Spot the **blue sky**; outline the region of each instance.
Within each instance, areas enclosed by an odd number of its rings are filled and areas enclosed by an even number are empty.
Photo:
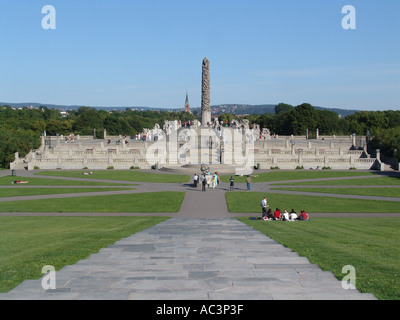
[[[306,102],[316,106],[366,110],[400,109],[400,1],[396,0],[200,0],[45,0],[0,0],[0,34],[2,46],[0,52],[0,102],[35,102],[54,104],[98,106],[135,106],[183,108],[187,90],[191,107],[199,107],[201,103],[201,67],[204,56],[209,58],[211,71],[211,104],[273,104],[281,102],[297,105]],[[342,8],[346,5],[353,5],[356,10],[356,30],[342,29]],[[56,30],[42,29],[42,8],[47,4],[56,8]]]

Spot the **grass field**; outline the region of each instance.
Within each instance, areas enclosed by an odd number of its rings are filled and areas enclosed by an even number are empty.
[[[79,260],[88,258],[90,254],[98,252],[102,248],[112,244],[117,241],[165,220],[163,217],[0,217],[0,292],[7,292],[24,280],[41,278],[42,267],[46,265],[52,265],[58,270],[64,266],[75,263]]]
[[[87,170],[80,171],[40,171],[37,175],[80,178],[89,179],[100,179],[109,180],[130,181],[145,182],[162,183],[184,183],[189,182],[191,177],[187,175],[159,174],[157,173],[151,173],[134,170],[126,171],[111,170],[95,171],[90,171],[94,174],[88,175],[83,175],[82,172],[90,172]]]
[[[307,222],[293,222],[250,220],[246,218],[238,219],[247,224],[309,259],[311,263],[317,264],[324,270],[333,272],[338,279],[342,279],[346,275],[341,273],[344,265],[354,265],[356,272],[356,287],[362,292],[372,293],[379,299],[400,300],[400,251],[398,247],[400,240],[400,218],[382,218],[378,219],[364,218],[317,218]]]
[[[271,209],[279,208],[282,210],[289,210],[294,209],[298,212],[303,209],[308,212],[312,217],[312,212],[323,213],[338,213],[342,212],[349,213],[398,213],[400,210],[400,206],[399,202],[368,200],[349,199],[319,196],[311,196],[295,195],[255,192],[226,192],[227,203],[229,212],[242,213],[257,213],[261,214],[261,210],[260,203],[264,196],[267,196],[268,203]]]
[[[326,188],[321,186],[316,188],[310,188],[302,187],[301,189],[297,188],[272,188],[272,190],[298,191],[307,192],[325,193],[357,195],[368,196],[395,197],[400,199],[400,188],[396,187],[396,188],[391,187],[377,188],[333,188],[335,187]]]
[[[109,188],[62,188],[36,188],[22,187],[20,188],[0,188],[0,197],[13,197],[24,196],[37,195],[60,194],[80,193],[83,192],[103,192],[112,191],[127,190],[131,189],[121,187]]]
[[[178,212],[184,197],[184,192],[170,192],[166,191],[164,192],[147,193],[95,196],[91,196],[71,198],[67,198],[32,200],[10,201],[0,202],[0,212],[100,212],[108,212],[112,213],[125,212],[137,212],[141,213],[162,212]]]
[[[0,185],[3,186],[17,187],[22,185],[17,184],[13,184],[14,181],[28,181],[28,184],[22,186],[31,186],[29,185],[38,186],[120,186],[125,184],[117,183],[100,182],[92,181],[84,181],[86,180],[79,181],[59,179],[47,178],[26,177],[12,176],[5,176],[0,178]]]
[[[279,170],[275,171],[271,171],[262,173],[258,173],[255,170],[252,175],[252,183],[263,182],[283,181],[290,180],[315,179],[337,178],[344,177],[375,176],[373,172],[342,171],[309,171],[305,170],[297,171],[282,171]],[[246,183],[246,176],[234,176],[235,183]],[[228,183],[231,176],[229,175],[221,175],[221,181]]]
[[[318,185],[331,186],[339,185],[344,186],[344,185],[353,186],[393,186],[400,186],[400,175],[398,176],[389,177],[383,176],[376,176],[373,178],[351,179],[326,180],[318,181],[293,182],[287,183],[283,182],[278,185],[299,185],[320,186]],[[273,185],[275,184],[270,184]]]

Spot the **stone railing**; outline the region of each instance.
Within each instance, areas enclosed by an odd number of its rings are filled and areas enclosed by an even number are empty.
[[[33,169],[37,167],[41,169],[81,169],[85,168],[94,169],[106,169],[110,167],[117,169],[128,169],[132,167],[139,167],[143,169],[149,169],[155,164],[162,166],[179,166],[190,163],[190,160],[197,159],[205,163],[209,161],[218,163],[222,157],[219,148],[212,149],[204,148],[189,151],[185,154],[180,148],[180,144],[175,145],[178,150],[168,147],[167,151],[160,147],[153,141],[146,141],[126,140],[121,136],[108,137],[104,139],[95,139],[89,136],[75,136],[73,142],[65,142],[65,136],[57,137],[42,137],[42,146],[37,150],[32,151],[22,160],[17,155],[10,167]],[[254,165],[262,169],[269,169],[274,166],[283,169],[295,169],[302,166],[306,169],[318,167],[329,167],[333,169],[347,169],[351,168],[364,169],[371,169],[376,163],[377,159],[369,157],[365,150],[350,150],[354,139],[351,135],[350,137],[321,137],[317,140],[313,139],[306,140],[302,137],[280,137],[262,141],[256,141],[250,150],[254,155]],[[244,160],[243,148],[233,149],[226,146],[223,159],[232,161],[226,165],[234,165]]]

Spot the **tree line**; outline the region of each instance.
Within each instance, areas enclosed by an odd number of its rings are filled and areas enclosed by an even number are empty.
[[[372,150],[376,149],[380,149],[382,153],[395,159],[400,162],[400,111],[360,111],[342,118],[336,113],[332,111],[316,109],[312,105],[305,103],[294,107],[294,106],[280,102],[275,108],[275,114],[250,115],[246,117],[251,122],[260,124],[261,128],[269,128],[272,134],[287,135],[305,135],[308,129],[310,138],[315,138],[317,128],[320,135],[350,135],[355,134],[359,136],[369,136],[369,145]]]
[[[7,168],[14,159],[14,154],[17,150],[22,158],[32,149],[40,147],[40,137],[45,131],[48,136],[76,134],[74,135],[94,135],[95,128],[97,138],[103,138],[104,127],[109,135],[135,135],[143,131],[143,127],[152,129],[157,122],[161,127],[165,120],[177,120],[186,121],[201,120],[201,114],[196,110],[191,114],[184,112],[152,111],[138,111],[129,109],[110,112],[89,107],[82,107],[77,110],[68,111],[68,115],[62,115],[58,109],[50,109],[44,106],[36,109],[26,108],[14,109],[8,106],[0,106],[0,167]],[[252,124],[259,124],[261,128],[269,128],[272,134],[285,135],[305,135],[308,128],[311,139],[318,128],[321,135],[349,135],[354,133],[358,135],[371,135],[371,145],[376,148],[380,148],[383,153],[391,157],[395,155],[400,161],[400,111],[361,111],[341,119],[335,112],[316,109],[309,104],[303,104],[296,106],[280,103],[275,107],[275,113],[267,113],[259,115],[252,114],[244,117]],[[218,121],[229,122],[237,117],[230,113],[219,115]]]

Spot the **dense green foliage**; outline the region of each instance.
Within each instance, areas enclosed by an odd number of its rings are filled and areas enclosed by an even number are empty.
[[[184,112],[152,111],[138,111],[127,109],[123,111],[117,111],[109,112],[88,107],[82,107],[63,116],[57,109],[51,109],[44,107],[37,109],[24,108],[14,109],[8,106],[0,106],[0,167],[7,168],[14,159],[14,154],[17,150],[22,158],[32,149],[40,146],[40,136],[45,130],[47,135],[68,134],[93,135],[95,129],[98,138],[102,138],[105,128],[109,135],[134,135],[140,132],[145,128],[153,128],[156,123],[162,125],[165,120],[181,120],[182,122],[196,119],[200,120],[200,114],[196,111],[192,115]],[[261,128],[269,128],[273,134],[284,135],[305,135],[308,128],[310,138],[314,138],[317,127],[321,135],[347,135],[351,134],[364,135],[371,134],[373,148],[380,148],[384,154],[400,159],[400,111],[362,111],[341,119],[335,112],[317,109],[309,104],[305,103],[295,107],[281,102],[275,109],[275,114],[249,115],[245,117],[253,124],[259,124]],[[236,116],[228,113],[220,115],[218,121],[234,120]]]
[[[0,168],[8,168],[10,162],[14,161],[14,153],[18,151],[20,156],[23,157],[33,148],[38,148],[40,145],[40,136],[46,131],[46,135],[53,136],[58,134],[63,135],[68,135],[71,133],[83,135],[93,135],[96,128],[97,138],[103,138],[104,128],[109,135],[134,135],[143,131],[143,128],[153,128],[156,123],[163,124],[165,120],[173,120],[177,119],[183,122],[196,119],[196,114],[190,114],[183,112],[134,111],[129,109],[122,112],[109,112],[88,107],[82,107],[75,111],[68,111],[67,115],[63,116],[59,110],[42,107],[35,109],[28,108],[14,109],[8,106],[0,106]]]
[[[252,123],[259,123],[262,127],[269,128],[272,133],[283,135],[305,135],[307,127],[312,136],[318,128],[321,135],[348,135],[353,134],[366,136],[368,131],[373,136],[380,131],[384,132],[388,129],[397,130],[398,133],[400,129],[400,111],[360,111],[346,117],[340,118],[337,113],[327,110],[320,110],[315,108],[309,104],[305,103],[295,107],[281,103],[275,107],[275,114],[252,115],[247,117]]]

